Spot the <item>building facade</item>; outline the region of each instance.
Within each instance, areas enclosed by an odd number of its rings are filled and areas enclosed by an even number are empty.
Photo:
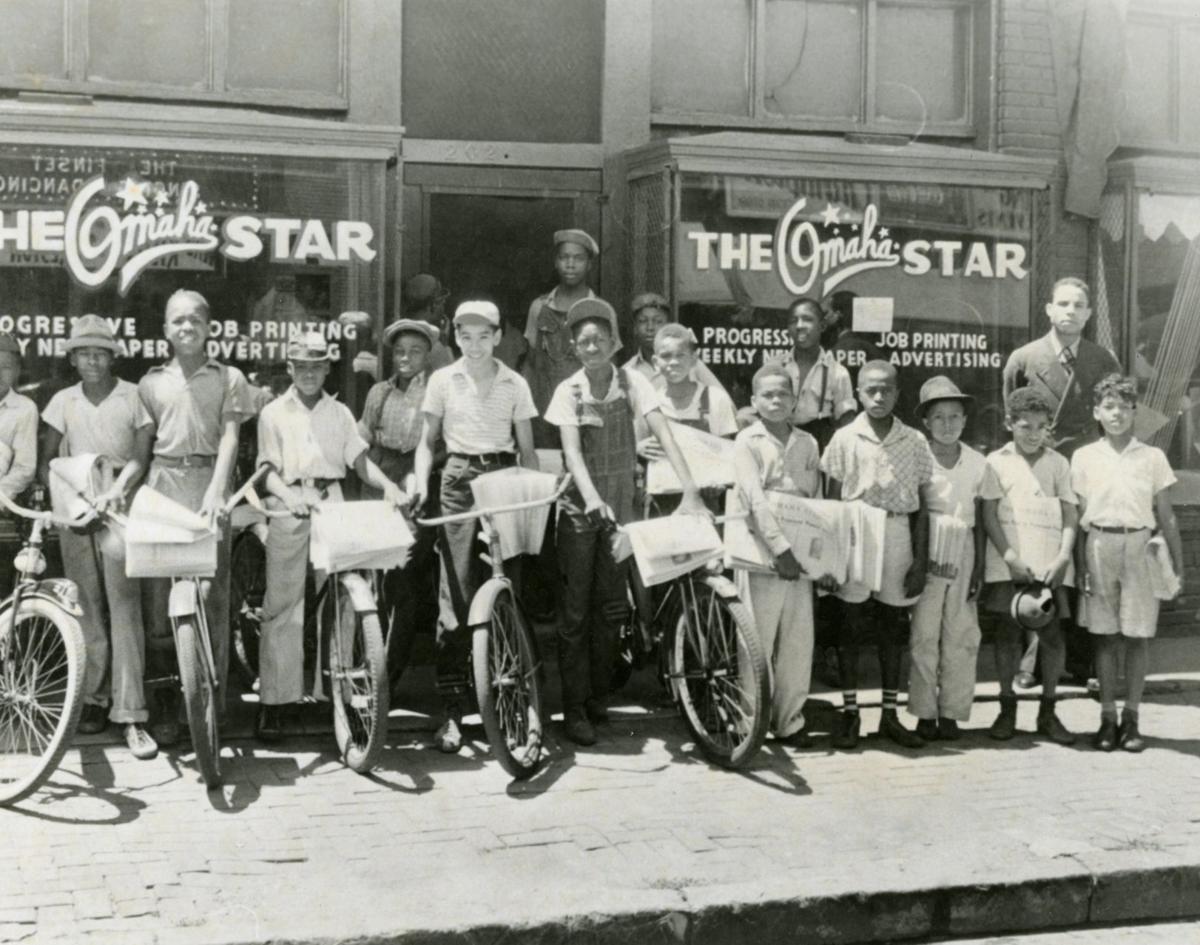
[[[1200,7],[1186,0],[236,0],[9,0],[0,44],[0,326],[27,341],[27,380],[48,391],[68,380],[60,352],[72,317],[91,311],[111,317],[129,352],[121,370],[132,378],[163,355],[160,325],[164,297],[180,285],[200,289],[215,305],[214,353],[269,378],[289,331],[315,324],[343,354],[337,387],[351,401],[362,391],[349,354],[378,351],[380,326],[399,312],[402,279],[420,271],[434,272],[457,299],[487,291],[518,331],[531,299],[553,284],[550,233],[569,224],[594,232],[602,246],[594,287],[618,305],[640,290],[663,291],[739,404],[761,359],[786,346],[783,312],[789,298],[812,294],[836,312],[849,361],[875,349],[901,367],[904,414],[923,379],[944,372],[978,398],[968,438],[985,447],[1001,439],[1000,368],[1010,351],[1046,329],[1042,306],[1056,277],[1082,275],[1093,287],[1092,335],[1144,382],[1143,436],[1166,448],[1181,480],[1177,496],[1195,565],[1200,503],[1200,79],[1185,64],[1200,51]],[[1178,601],[1164,621],[1191,629],[1200,599]]]

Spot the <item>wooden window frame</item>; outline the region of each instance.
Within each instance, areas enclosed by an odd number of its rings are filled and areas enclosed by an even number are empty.
[[[349,0],[339,0],[339,73],[337,94],[301,90],[291,91],[281,89],[227,88],[227,58],[229,31],[229,7],[235,0],[207,0],[207,73],[204,89],[149,82],[108,81],[88,77],[89,0],[58,0],[64,11],[63,58],[66,74],[61,76],[0,75],[0,87],[24,91],[53,92],[163,100],[261,105],[320,110],[347,110],[349,106]]]
[[[1200,148],[1200,142],[1185,143],[1181,137],[1181,96],[1185,69],[1194,68],[1194,63],[1185,62],[1181,52],[1181,33],[1190,29],[1200,33],[1200,21],[1196,16],[1196,10],[1189,0],[1135,0],[1128,9],[1126,23],[1135,22],[1168,28],[1170,35],[1168,53],[1170,64],[1167,111],[1168,115],[1168,137],[1164,139],[1149,137],[1122,138],[1121,146],[1156,150],[1197,152]],[[1130,63],[1127,68],[1137,65]]]
[[[976,119],[978,115],[978,78],[988,51],[988,44],[982,32],[989,25],[988,0],[857,0],[865,26],[860,36],[862,59],[860,106],[861,119],[774,115],[766,109],[764,95],[766,68],[765,56],[766,0],[747,0],[751,19],[747,54],[749,78],[748,100],[750,115],[683,111],[651,111],[651,123],[656,126],[689,126],[797,131],[828,131],[848,133],[905,134],[918,133],[926,137],[973,138],[977,135]],[[930,122],[923,125],[905,121],[881,119],[874,114],[876,106],[876,67],[875,44],[880,2],[886,5],[906,5],[916,8],[950,9],[963,8],[969,16],[967,31],[969,45],[964,84],[966,111],[963,120],[950,122]]]

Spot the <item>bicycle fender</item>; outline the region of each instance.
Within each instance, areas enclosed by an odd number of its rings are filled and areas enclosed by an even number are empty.
[[[79,601],[77,584],[66,578],[50,578],[26,587],[22,594],[23,599],[34,597],[45,600],[59,607],[76,618],[82,617],[83,611]],[[11,611],[7,611],[8,619],[11,622]]]
[[[174,583],[171,589],[168,604],[169,617],[176,618],[192,615],[197,612],[197,583],[192,580],[181,580]]]
[[[733,600],[740,600],[736,587],[728,578],[720,575],[710,575],[704,579],[708,586],[719,596],[724,599]]]
[[[377,612],[378,606],[369,582],[360,574],[352,572],[348,572],[330,576],[330,580],[336,580],[340,582],[350,598],[352,606],[357,613]]]
[[[486,581],[474,595],[469,610],[468,625],[472,627],[487,623],[491,618],[492,603],[499,592],[509,587],[508,581],[495,577]]]

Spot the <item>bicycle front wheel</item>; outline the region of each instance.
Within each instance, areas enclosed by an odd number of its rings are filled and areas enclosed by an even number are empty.
[[[669,675],[674,696],[686,726],[704,755],[721,766],[734,769],[744,766],[762,746],[769,722],[769,682],[765,657],[749,611],[736,595],[728,579],[709,574],[702,578],[683,578],[679,585],[680,605],[671,636]]]
[[[201,632],[201,622],[206,620],[202,601],[197,600],[197,613],[175,619],[175,633],[180,681],[183,693],[187,720],[195,757],[195,761],[207,788],[212,789],[220,786],[221,782],[217,695],[216,684],[210,672],[209,658],[205,651],[208,645],[208,634]]]
[[[356,611],[351,594],[341,586],[342,577],[330,577],[337,583],[331,586],[333,625],[328,645],[330,698],[333,704],[335,738],[344,763],[355,772],[366,773],[373,767],[386,735],[388,712],[388,691],[386,661],[381,627],[376,611]]]
[[[75,732],[82,706],[84,642],[77,620],[53,604],[35,597],[22,600],[14,621],[0,629],[0,806],[16,803],[33,793],[54,772]]]
[[[527,779],[539,768],[544,757],[541,693],[538,663],[534,639],[509,587],[499,586],[493,589],[488,622],[474,629],[472,643],[473,671],[476,696],[489,743],[503,769],[516,779]]]

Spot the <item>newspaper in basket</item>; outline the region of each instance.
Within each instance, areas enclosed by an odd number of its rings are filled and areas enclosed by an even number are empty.
[[[388,500],[327,503],[320,504],[312,513],[309,552],[314,569],[328,573],[362,569],[385,570],[403,566],[407,559],[414,537],[402,513]]]
[[[201,516],[149,487],[143,486],[137,493],[130,508],[125,534],[126,574],[132,578],[168,577],[213,577],[216,571],[217,536]]]
[[[113,480],[111,464],[103,457],[97,454],[81,454],[76,456],[60,457],[51,460],[49,464],[49,485],[52,512],[58,517],[73,521],[85,517],[91,510],[96,497],[111,487]]]
[[[553,474],[515,467],[484,473],[472,480],[471,487],[476,507],[480,510],[549,499],[556,492],[557,480]],[[501,513],[491,517],[498,536],[502,557],[505,561],[519,554],[540,554],[546,531],[551,503],[546,502],[538,507],[518,511]]]
[[[705,516],[687,515],[672,515],[625,525],[622,529],[627,536],[644,585],[648,587],[664,583],[689,572],[721,556],[723,548],[722,541],[712,521]]]
[[[733,442],[675,421],[670,421],[670,428],[674,439],[687,464],[697,488],[724,488],[732,484],[736,479],[733,458]],[[646,475],[646,491],[653,495],[670,494],[682,492],[682,486],[669,461],[664,458],[649,462]]]

